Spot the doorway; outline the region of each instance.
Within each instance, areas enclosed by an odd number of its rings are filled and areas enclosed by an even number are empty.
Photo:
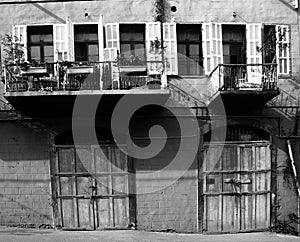
[[[99,146],[87,145],[83,145],[75,149],[75,145],[56,145],[56,164],[55,168],[56,194],[58,205],[58,214],[60,226],[66,229],[103,229],[116,228],[120,229],[124,228],[128,228],[134,215],[132,215],[133,210],[130,195],[132,186],[129,177],[129,171],[131,167],[130,159],[114,144],[102,144]]]
[[[224,64],[246,64],[246,36],[245,38],[246,29],[245,25],[222,25],[222,30],[223,52],[223,56]]]
[[[226,142],[224,146],[220,144],[209,144],[205,145],[204,153],[203,176],[204,217],[203,226],[203,230],[210,233],[223,232],[239,232],[261,230],[269,229],[270,223],[271,199],[271,153],[270,144],[267,140],[257,142]],[[220,158],[215,157],[221,147],[222,149]]]

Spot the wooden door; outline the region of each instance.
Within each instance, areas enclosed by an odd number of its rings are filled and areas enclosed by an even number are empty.
[[[268,142],[240,144],[229,143],[224,145],[220,159],[216,157],[221,146],[216,144],[209,146],[210,152],[207,147],[205,151],[203,169],[203,179],[204,213],[203,230],[209,232],[237,232],[267,229],[270,225],[271,163],[270,147]]]
[[[97,209],[97,228],[128,228],[129,223],[129,190],[128,167],[128,160],[126,155],[115,146],[101,146],[101,151],[98,147],[94,149],[94,168],[97,188],[95,196],[95,200]]]
[[[57,146],[56,173],[58,208],[61,226],[64,228],[75,229],[88,229],[121,228],[127,228],[129,224],[129,196],[128,173],[128,167],[127,156],[119,150],[116,146],[110,145],[103,145],[99,148],[92,146],[86,146],[76,147],[70,146]]]

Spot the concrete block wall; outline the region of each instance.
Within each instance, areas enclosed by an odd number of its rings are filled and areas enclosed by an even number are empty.
[[[165,231],[172,230],[178,232],[197,232],[198,230],[197,226],[198,220],[198,208],[197,176],[197,170],[189,170],[186,174],[171,185],[161,190],[147,194],[138,194],[137,197],[136,217],[137,221],[137,229],[159,231]],[[137,181],[137,187],[144,186],[142,182]],[[165,179],[162,177],[160,178],[156,178],[156,182],[159,182],[159,179]]]
[[[177,153],[180,140],[169,140],[160,154],[152,158],[143,160],[136,158],[134,162],[136,175],[136,221],[137,229],[157,231],[166,231],[171,230],[179,232],[198,232],[198,183],[197,156],[195,156],[187,170],[182,172],[180,168],[176,169],[168,168],[168,165],[173,162],[174,157]],[[185,151],[190,153],[190,150]],[[182,163],[186,162],[184,159]]]
[[[52,224],[51,189],[50,184],[49,147],[47,139],[47,135],[36,132],[20,123],[11,121],[12,122],[1,122],[0,125],[0,209],[0,224],[10,225],[29,224],[33,224],[37,226],[44,224]]]

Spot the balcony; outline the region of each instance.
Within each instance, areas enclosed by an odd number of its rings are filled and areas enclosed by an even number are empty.
[[[60,109],[63,114],[67,110],[72,111],[74,101],[77,96],[97,97],[104,95],[102,100],[106,100],[106,105],[112,108],[121,97],[126,94],[138,97],[145,95],[149,95],[154,98],[162,98],[167,99],[169,95],[169,90],[165,89],[167,83],[163,83],[161,74],[151,75],[147,72],[147,66],[153,65],[158,63],[145,62],[144,68],[129,66],[125,68],[120,66],[115,62],[57,62],[55,63],[48,63],[36,65],[29,64],[17,65],[7,65],[5,68],[5,97],[17,110],[22,111],[32,116],[38,114],[55,109],[55,113]]]
[[[98,91],[105,94],[114,93],[118,93],[125,94],[129,92],[124,90],[132,90],[145,92],[146,89],[155,89],[162,90],[161,75],[148,75],[146,66],[119,66],[114,62],[59,62],[55,63],[47,63],[36,66],[27,64],[21,65],[7,65],[5,68],[5,96],[32,95],[37,95],[36,92],[40,95],[45,95],[56,94],[55,92],[85,91],[86,90]],[[133,75],[136,71],[140,73],[137,75]],[[108,92],[113,90],[118,92]]]
[[[233,109],[238,107],[243,108],[264,104],[279,94],[279,90],[277,86],[277,64],[219,64],[209,76],[211,85],[211,97],[210,104],[214,103],[218,97],[221,97],[225,107]]]

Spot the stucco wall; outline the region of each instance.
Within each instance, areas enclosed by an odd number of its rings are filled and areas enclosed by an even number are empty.
[[[282,221],[291,222],[289,215],[294,214],[299,216],[298,211],[297,213],[298,208],[298,204],[299,200],[298,201],[293,175],[291,167],[291,162],[288,153],[287,148],[287,144],[285,140],[276,141],[278,146],[277,151],[277,172],[276,170],[277,178],[277,211],[278,219]],[[292,225],[298,233],[300,233],[298,225],[295,223],[291,223],[291,227]]]
[[[267,1],[261,0],[208,0],[204,1],[194,0],[169,0],[169,4],[177,7],[177,11],[173,13],[170,21],[174,21],[178,23],[199,23],[212,21],[226,23],[253,23],[276,24],[286,24],[291,26],[291,37],[292,43],[291,47],[292,63],[292,72],[295,73],[299,72],[299,35],[297,9],[293,8],[292,0],[271,0]],[[1,12],[0,21],[1,27],[0,32],[1,36],[5,33],[10,32],[13,24],[33,24],[56,23],[64,22],[68,15],[73,22],[97,22],[100,15],[104,15],[104,23],[115,22],[144,22],[153,21],[153,8],[152,1],[148,0],[122,0],[118,1],[102,1],[92,2],[58,3],[30,4],[22,5],[0,5]],[[89,17],[85,19],[85,13],[89,13]],[[236,19],[233,16],[233,12],[237,13]]]

